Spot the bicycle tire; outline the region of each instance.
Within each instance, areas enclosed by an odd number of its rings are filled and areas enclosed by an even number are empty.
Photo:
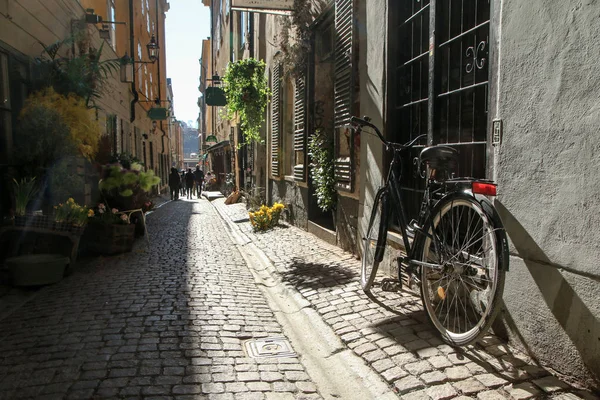
[[[454,346],[465,346],[474,342],[487,332],[499,311],[505,282],[505,273],[508,268],[508,248],[506,234],[499,217],[490,201],[484,198],[478,199],[470,195],[461,193],[454,193],[439,201],[431,213],[431,218],[425,227],[427,233],[420,248],[420,256],[422,261],[444,265],[443,271],[421,266],[421,295],[424,307],[430,320],[447,344]],[[436,245],[442,251],[436,251]]]
[[[380,188],[375,197],[367,231],[363,239],[363,250],[361,268],[361,285],[364,292],[369,294],[377,273],[379,265],[383,257],[387,235],[387,209],[386,204],[387,198],[385,188]]]

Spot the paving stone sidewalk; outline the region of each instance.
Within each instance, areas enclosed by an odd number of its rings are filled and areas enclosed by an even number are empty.
[[[404,294],[378,292],[375,296],[383,302],[378,304],[370,300],[362,291],[359,284],[360,262],[352,255],[298,228],[285,224],[267,232],[253,233],[244,204],[225,205],[223,199],[216,199],[212,203],[222,216],[230,220],[248,240],[258,247],[273,263],[280,283],[300,292],[303,296],[350,349],[359,356],[387,381],[390,387],[401,399],[475,399],[484,400],[507,399],[554,399],[558,400],[593,399],[600,398],[588,392],[577,389],[554,376],[547,370],[536,364],[531,358],[491,335],[484,338],[479,344],[462,349],[456,349],[442,343],[429,322],[418,297]]]
[[[297,357],[281,358],[249,358],[243,350],[243,343],[248,339],[283,336],[282,329],[257,286],[240,253],[225,233],[223,222],[209,202],[202,200],[169,202],[153,212],[147,219],[150,244],[138,239],[133,252],[114,257],[99,257],[59,283],[42,289],[26,303],[0,321],[0,399],[28,398],[43,399],[99,399],[110,398],[263,400],[318,399],[322,398]]]

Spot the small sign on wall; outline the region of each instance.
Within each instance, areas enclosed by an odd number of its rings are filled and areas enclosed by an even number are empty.
[[[502,138],[502,120],[500,119],[494,119],[492,122],[492,145],[497,145],[501,144]]]
[[[255,9],[276,10],[289,11],[293,10],[293,0],[232,0],[232,8],[237,9]]]

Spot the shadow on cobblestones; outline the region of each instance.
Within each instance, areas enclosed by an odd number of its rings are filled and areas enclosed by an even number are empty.
[[[335,264],[327,264],[307,262],[299,258],[295,258],[282,275],[282,280],[291,284],[298,289],[332,287],[345,285],[357,278],[356,272],[345,267]]]

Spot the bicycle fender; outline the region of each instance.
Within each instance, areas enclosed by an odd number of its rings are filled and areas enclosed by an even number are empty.
[[[488,217],[498,229],[497,234],[500,248],[499,251],[501,259],[499,265],[501,269],[507,272],[509,271],[509,248],[507,235],[500,217],[496,209],[490,200],[483,196],[480,198],[475,197]]]
[[[483,211],[497,229],[497,240],[499,263],[499,268],[504,271],[509,272],[509,249],[507,235],[499,215],[491,201],[484,196],[475,196],[470,190],[463,190],[465,191],[452,192],[446,193],[436,204],[433,208],[433,215],[435,215],[438,209],[438,205],[443,203],[448,197],[463,198],[469,197],[481,206]],[[428,226],[431,215],[428,213],[423,220],[423,227]],[[425,235],[421,234],[419,240],[418,246],[422,246],[425,239]]]

